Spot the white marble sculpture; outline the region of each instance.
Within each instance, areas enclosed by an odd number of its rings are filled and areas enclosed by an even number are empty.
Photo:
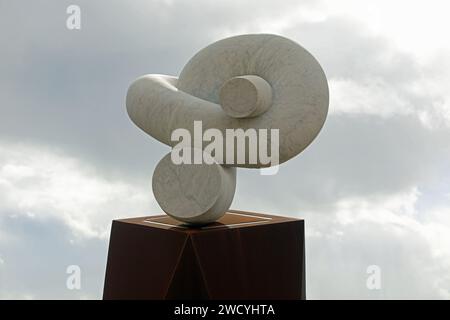
[[[194,136],[195,122],[201,121],[203,130],[213,129],[226,136],[226,129],[278,129],[277,164],[285,162],[298,154],[312,142],[322,128],[327,115],[329,98],[326,77],[319,64],[312,55],[296,43],[281,36],[265,34],[252,34],[232,37],[215,42],[198,52],[186,65],[178,78],[164,75],[144,75],[133,82],[128,91],[126,103],[129,116],[138,127],[156,139],[172,147],[180,147],[179,140],[174,141],[173,134],[176,129],[185,129]],[[167,214],[181,221],[191,224],[203,224],[213,222],[222,216],[230,207],[234,194],[236,182],[236,167],[259,168],[274,165],[263,160],[258,153],[254,162],[248,161],[252,151],[250,143],[243,146],[246,160],[239,162],[235,151],[232,164],[219,160],[216,153],[208,154],[205,141],[195,147],[195,142],[180,149],[203,158],[209,158],[208,163],[175,164],[170,153],[159,162],[154,172],[152,185],[156,200]],[[230,152],[224,146],[223,153]]]

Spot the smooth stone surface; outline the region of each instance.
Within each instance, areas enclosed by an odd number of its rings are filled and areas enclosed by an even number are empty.
[[[260,77],[252,75],[240,76],[232,78],[224,83],[220,90],[220,104],[227,115],[236,118],[245,118],[254,117],[266,112],[272,103],[272,90],[270,85],[265,80]]]
[[[213,162],[211,157],[207,154],[205,154],[199,149],[191,149],[191,153],[203,153],[202,156],[210,158],[212,164],[175,164],[171,159],[171,153],[167,154],[157,165],[153,175],[152,185],[154,194],[157,201],[165,213],[177,220],[192,224],[205,224],[216,221],[229,209],[234,196],[236,184],[236,169],[232,167],[225,167]]]
[[[226,138],[226,129],[258,130],[279,129],[279,160],[266,163],[263,152],[257,152],[256,163],[251,163],[249,154],[254,152],[255,145],[244,144],[245,150],[238,150],[246,155],[243,163],[237,163],[238,152],[234,152],[234,165],[225,167],[215,162],[211,164],[173,164],[170,154],[165,156],[156,167],[152,184],[156,200],[167,214],[178,220],[193,224],[203,224],[215,221],[223,215],[230,206],[235,192],[236,176],[236,167],[259,168],[283,163],[303,151],[316,137],[324,124],[328,111],[329,95],[327,82],[324,72],[314,57],[298,44],[281,36],[266,34],[254,34],[232,37],[218,41],[199,51],[186,65],[178,78],[164,75],[145,75],[134,81],[128,91],[126,101],[127,111],[132,121],[145,132],[165,144],[175,147],[180,141],[171,141],[171,136],[175,129],[187,129],[193,139],[195,121],[202,121],[202,130],[215,129]],[[205,149],[208,144],[200,141],[200,146],[192,141],[190,145]],[[267,142],[270,146],[272,138],[269,134]],[[260,148],[262,142],[258,141],[256,145]],[[201,149],[194,149],[198,151],[205,155]]]
[[[279,129],[280,136],[279,163],[283,163],[301,152],[312,142],[322,128],[327,115],[329,98],[327,81],[324,72],[314,57],[298,44],[281,36],[264,34],[253,34],[233,37],[221,40],[210,45],[198,52],[187,64],[182,71],[179,78],[161,75],[148,75],[138,78],[129,88],[126,101],[128,114],[134,123],[143,130],[158,140],[170,146],[177,145],[170,139],[172,131],[178,128],[184,128],[193,133],[193,122],[202,120],[204,129],[216,128],[224,133],[227,128]],[[272,89],[272,105],[266,112],[258,116],[249,118],[233,118],[226,114],[220,105],[220,89],[229,79],[245,75],[257,75],[269,83]],[[243,163],[234,165],[240,167],[264,167],[258,158],[258,164]]]

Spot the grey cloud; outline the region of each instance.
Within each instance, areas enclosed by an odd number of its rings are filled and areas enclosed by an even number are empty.
[[[40,144],[49,144],[68,153],[96,164],[108,174],[130,175],[138,179],[153,166],[167,150],[154,141],[148,138],[132,125],[125,112],[124,101],[128,85],[140,74],[151,73],[178,74],[189,58],[202,47],[217,39],[217,33],[221,33],[224,28],[250,21],[247,9],[235,10],[242,4],[225,2],[221,4],[207,2],[192,4],[183,2],[171,4],[161,1],[145,1],[135,2],[131,5],[122,1],[93,2],[89,1],[78,1],[82,14],[82,30],[70,31],[65,28],[66,8],[71,2],[48,1],[32,2],[15,1],[3,3],[1,35],[9,42],[6,51],[1,52],[2,70],[0,84],[5,90],[0,101],[4,107],[0,121],[0,134],[3,138],[14,141],[24,141]],[[281,14],[289,9],[289,2],[283,7],[268,1],[263,7],[260,2],[251,2],[246,5],[251,9],[252,17],[260,19]],[[121,171],[119,167],[128,167]]]
[[[400,117],[381,119],[374,116],[357,116],[330,116],[323,130],[315,142],[298,157],[282,165],[277,175],[271,176],[260,176],[255,172],[239,170],[238,189],[236,202],[245,205],[247,196],[255,202],[276,203],[285,214],[313,208],[327,208],[340,199],[351,196],[364,196],[380,194],[387,195],[416,186],[425,188],[438,182],[450,156],[450,150],[447,139],[449,133],[447,129],[433,131],[425,128],[414,117]],[[262,182],[267,186],[264,190],[258,187]]]
[[[361,23],[340,17],[332,17],[323,21],[310,23],[300,23],[286,30],[286,35],[295,39],[307,48],[317,57],[330,78],[347,78],[359,81],[376,78],[380,78],[394,85],[408,82],[420,76],[420,67],[413,57],[406,53],[400,52],[392,47],[387,38],[380,35],[372,35]]]
[[[78,299],[84,297],[94,299],[100,298],[102,292],[107,250],[107,241],[95,239],[78,241],[71,244],[74,237],[70,230],[64,224],[52,219],[33,218],[20,215],[14,216],[12,212],[12,217],[0,216],[0,232],[6,232],[14,236],[7,243],[0,241],[0,254],[4,262],[0,267],[0,299]],[[78,265],[81,270],[81,290],[68,290],[66,284],[68,275],[66,271],[69,265]]]
[[[426,128],[415,115],[397,115],[393,117],[380,117],[375,115],[331,114],[318,138],[298,157],[281,166],[279,173],[274,176],[256,177],[257,173],[239,171],[239,189],[237,202],[241,204],[246,197],[265,203],[281,203],[280,207],[291,210],[321,206],[329,206],[339,199],[350,196],[361,196],[381,193],[386,195],[418,185],[425,188],[438,182],[450,157],[450,147],[448,141],[450,129],[446,127],[435,129]],[[363,28],[350,21],[339,19],[332,19],[317,23],[301,24],[286,31],[287,35],[298,41],[316,55],[330,78],[347,78],[358,83],[370,79],[379,78],[399,93],[402,99],[418,105],[431,106],[434,102],[434,95],[419,96],[404,89],[412,81],[423,76],[424,71],[415,64],[411,56],[393,50],[382,38],[363,35]],[[264,189],[265,194],[261,198],[259,185],[262,181],[271,187]],[[437,69],[431,69],[424,74],[429,77],[439,74]],[[331,95],[330,100],[330,110],[336,107],[337,101]],[[390,59],[382,59],[387,55]],[[399,105],[391,105],[391,109]]]
[[[389,226],[367,222],[361,222],[355,225],[345,226],[337,226],[343,235],[334,235],[330,232],[326,238],[308,237],[307,255],[310,259],[307,266],[308,274],[308,293],[310,298],[331,299],[438,299],[442,298],[436,284],[443,285],[440,281],[447,276],[448,270],[440,270],[433,267],[441,262],[430,254],[430,247],[426,240],[408,229],[402,234],[395,233]],[[369,290],[365,284],[369,275],[366,268],[371,265],[377,265],[381,271],[381,290]]]

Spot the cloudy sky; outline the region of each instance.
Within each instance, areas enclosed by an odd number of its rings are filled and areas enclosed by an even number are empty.
[[[260,176],[256,170],[239,170],[237,191],[232,208],[305,218],[307,235],[307,296],[311,299],[343,299],[450,298],[450,93],[448,89],[450,78],[448,1],[329,0],[317,1],[206,1],[147,0],[143,1],[44,1],[0,0],[0,208],[0,298],[87,298],[100,299],[102,293],[110,224],[112,219],[161,213],[152,195],[150,183],[153,169],[169,148],[149,137],[133,125],[126,114],[124,101],[128,85],[138,76],[148,73],[178,75],[189,58],[203,47],[224,37],[246,33],[276,33],[297,41],[317,58],[328,77],[330,89],[330,112],[324,128],[312,145],[299,156],[282,165],[277,176]],[[67,290],[66,267],[77,264],[82,270],[81,290]],[[71,3],[81,7],[81,30],[68,30],[66,9]],[[372,291],[366,287],[367,267],[377,265],[381,271],[381,289]]]

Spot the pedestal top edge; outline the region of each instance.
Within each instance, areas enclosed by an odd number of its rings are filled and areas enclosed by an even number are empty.
[[[236,210],[229,210],[225,215],[216,222],[206,225],[198,227],[189,226],[166,215],[146,216],[114,220],[114,221],[124,223],[134,224],[176,231],[204,231],[246,227],[260,226],[266,224],[274,224],[283,222],[300,221],[304,221],[301,219],[267,214]]]

